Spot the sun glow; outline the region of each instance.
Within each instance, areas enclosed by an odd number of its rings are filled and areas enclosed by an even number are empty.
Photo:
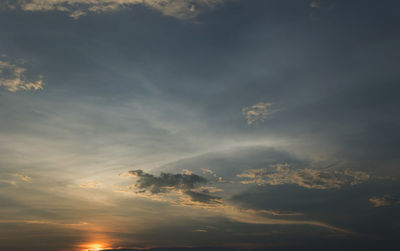
[[[89,251],[104,250],[109,249],[105,247],[105,245],[97,243],[90,243],[88,244],[81,245],[81,251]]]

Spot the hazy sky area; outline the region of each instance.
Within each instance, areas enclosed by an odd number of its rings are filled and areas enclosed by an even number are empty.
[[[392,0],[76,0],[0,0],[0,251],[83,251],[92,250],[217,251],[240,250],[292,251],[329,250],[398,250],[400,231],[400,69],[400,1]]]

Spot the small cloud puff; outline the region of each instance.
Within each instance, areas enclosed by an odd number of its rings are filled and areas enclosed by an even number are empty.
[[[28,70],[20,65],[22,64],[18,64],[8,61],[4,61],[0,59],[0,86],[11,92],[14,92],[22,90],[26,91],[31,90],[38,90],[43,89],[43,83],[41,79],[36,81],[29,81],[24,73]]]
[[[315,1],[313,1],[310,3],[310,7],[313,8],[320,8],[320,3]]]
[[[240,182],[243,184],[272,185],[276,185],[293,184],[310,189],[340,189],[344,184],[356,185],[360,184],[368,180],[370,177],[367,173],[359,171],[343,170],[345,171],[326,169],[312,169],[308,168],[300,169],[294,168],[289,164],[281,164],[271,165],[267,168],[249,170],[243,173],[237,175],[237,177],[248,179]]]
[[[272,105],[272,103],[260,102],[256,104],[248,107],[244,107],[242,110],[243,115],[246,117],[248,125],[252,125],[252,124],[265,121],[271,113],[270,108]]]

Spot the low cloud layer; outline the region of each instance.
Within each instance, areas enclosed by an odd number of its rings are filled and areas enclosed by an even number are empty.
[[[213,9],[218,6],[226,2],[228,0],[21,0],[12,3],[8,3],[8,7],[14,9],[20,9],[26,11],[59,11],[68,13],[72,18],[76,19],[89,13],[101,13],[113,11],[117,11],[131,8],[137,5],[142,5],[158,11],[167,16],[171,16],[182,19],[192,18],[207,10]]]
[[[27,69],[22,66],[22,64],[13,63],[13,62],[0,58],[0,86],[7,90],[11,92],[16,92],[22,90],[26,91],[31,90],[38,90],[43,89],[43,84],[42,80],[32,81],[28,80],[26,73]]]
[[[310,189],[339,189],[344,185],[348,184],[353,185],[357,185],[367,181],[370,177],[367,173],[359,171],[343,170],[345,171],[328,169],[314,169],[308,168],[300,169],[293,167],[289,164],[278,164],[274,165],[270,165],[268,168],[260,169],[252,169],[237,175],[237,177],[248,179],[240,182],[246,184],[269,185],[276,185],[293,184]]]
[[[188,174],[181,174],[161,173],[159,177],[140,170],[128,171],[131,176],[138,178],[137,183],[133,186],[139,194],[148,192],[150,195],[158,195],[164,193],[174,192],[180,195],[179,199],[175,201],[169,200],[172,204],[176,205],[207,209],[225,218],[238,222],[250,224],[273,225],[311,225],[320,227],[343,233],[351,233],[350,231],[317,221],[282,219],[270,218],[270,216],[279,217],[292,216],[301,216],[302,214],[295,212],[283,212],[268,210],[238,209],[238,207],[224,203],[222,198],[211,195],[209,189],[200,186],[208,182],[205,178],[192,173]]]

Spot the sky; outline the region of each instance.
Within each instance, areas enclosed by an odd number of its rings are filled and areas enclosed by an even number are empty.
[[[390,0],[32,0],[0,0],[0,251],[21,251],[153,250],[157,251],[300,250],[397,250],[400,233],[400,153],[400,84],[400,31],[399,1]]]

